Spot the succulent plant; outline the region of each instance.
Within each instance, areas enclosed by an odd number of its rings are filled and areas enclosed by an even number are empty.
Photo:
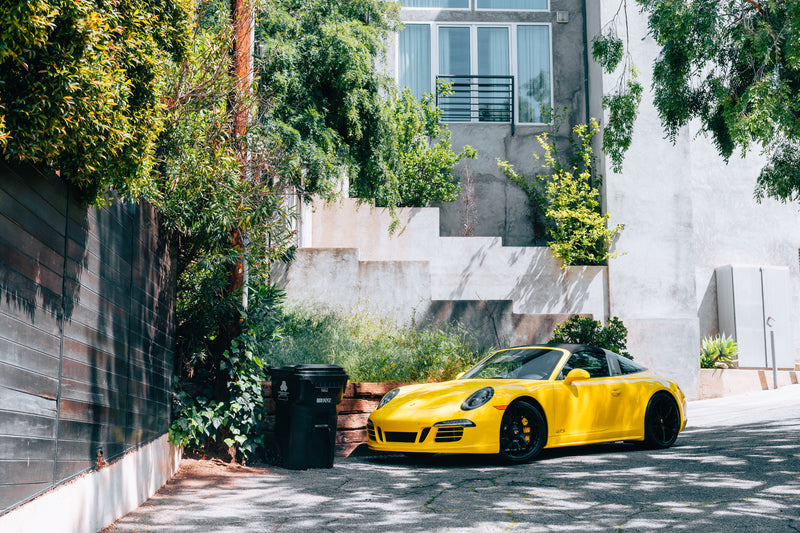
[[[702,339],[700,354],[701,362],[701,368],[729,368],[735,365],[738,360],[738,345],[733,338],[722,334],[721,336],[711,337],[706,337]]]

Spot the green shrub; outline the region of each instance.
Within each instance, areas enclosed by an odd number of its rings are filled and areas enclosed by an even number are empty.
[[[336,364],[345,368],[352,382],[425,382],[451,379],[478,360],[483,355],[464,328],[459,326],[400,327],[382,318],[364,313],[341,315],[333,312],[300,307],[285,310],[280,337],[270,344],[267,357],[271,366],[279,366],[304,363],[321,363]]]
[[[56,171],[61,177],[81,189],[86,201],[109,201],[107,188],[114,188],[121,194],[136,198],[149,178],[159,134],[164,126],[164,112],[168,95],[160,78],[165,63],[180,63],[186,59],[189,43],[191,2],[184,0],[75,1],[53,0],[3,1],[0,10],[0,154],[4,160],[28,163]]]
[[[735,365],[738,360],[738,344],[730,337],[724,335],[713,337],[707,337],[702,339],[700,352],[701,368],[727,368]]]
[[[183,364],[192,370],[180,380],[176,377],[177,394],[173,422],[170,428],[170,441],[187,449],[215,455],[228,454],[233,460],[244,461],[263,451],[267,412],[264,404],[261,383],[267,379],[265,371],[267,348],[280,332],[281,316],[280,306],[284,297],[283,292],[265,284],[250,287],[251,304],[247,312],[242,314],[242,333],[232,340],[228,349],[224,350],[217,366],[208,364],[212,358],[210,344],[216,340],[212,335],[205,344],[195,340],[195,350],[189,354]]]
[[[536,180],[528,180],[524,175],[517,173],[510,163],[498,159],[497,163],[507,177],[528,195],[535,231],[539,223],[543,222],[548,246],[552,249],[554,256],[562,260],[562,268],[572,265],[604,265],[608,259],[616,256],[616,252],[609,251],[613,241],[622,228],[621,224],[611,228],[607,226],[610,215],[602,212],[599,193],[602,181],[595,173],[592,140],[600,128],[595,118],[588,124],[574,126],[570,140],[571,154],[565,161],[559,153],[553,138],[558,129],[557,125],[563,117],[553,110],[554,123],[552,136],[545,132],[536,137],[544,152],[545,174],[536,174]]]
[[[611,317],[604,328],[601,323],[588,317],[576,315],[556,327],[550,342],[555,343],[567,343],[586,344],[606,349],[630,359],[634,359],[627,351],[627,330],[621,320],[616,317]]]
[[[219,395],[220,380],[212,379],[213,369],[204,364],[209,357],[208,350],[201,346],[185,363],[192,367],[193,379],[176,383],[177,391],[174,420],[170,429],[171,441],[188,449],[214,455],[227,455],[238,461],[245,461],[264,452],[267,415],[260,384],[268,379],[266,368],[298,364],[323,363],[339,365],[347,371],[351,382],[379,381],[400,382],[446,381],[476,362],[483,354],[474,348],[474,343],[463,327],[399,327],[388,321],[365,313],[344,316],[333,312],[311,308],[283,306],[283,292],[267,286],[251,287],[251,305],[244,317],[242,332],[223,353],[219,366],[224,378],[225,394]]]

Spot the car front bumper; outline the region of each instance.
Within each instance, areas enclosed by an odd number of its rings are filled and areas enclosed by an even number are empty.
[[[418,418],[405,420],[388,419],[371,415],[367,427],[368,445],[371,450],[411,453],[454,453],[497,454],[499,450],[499,434],[502,411],[487,406],[478,413],[466,412],[454,413],[454,417],[445,417],[434,420],[422,420]]]

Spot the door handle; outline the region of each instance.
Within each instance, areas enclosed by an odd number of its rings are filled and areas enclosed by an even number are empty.
[[[615,397],[619,396],[621,393],[621,389],[617,388],[613,389],[611,389],[611,395]]]

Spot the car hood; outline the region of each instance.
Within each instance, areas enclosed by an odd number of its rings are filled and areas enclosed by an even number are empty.
[[[528,380],[490,379],[463,379],[437,383],[411,385],[400,387],[400,393],[385,406],[382,410],[389,406],[392,411],[402,411],[406,409],[417,412],[421,410],[460,409],[462,402],[479,389],[489,386],[495,388],[495,394],[488,404],[492,404],[497,400],[501,400],[505,396],[504,391],[524,388],[529,390],[532,385],[545,382]]]

